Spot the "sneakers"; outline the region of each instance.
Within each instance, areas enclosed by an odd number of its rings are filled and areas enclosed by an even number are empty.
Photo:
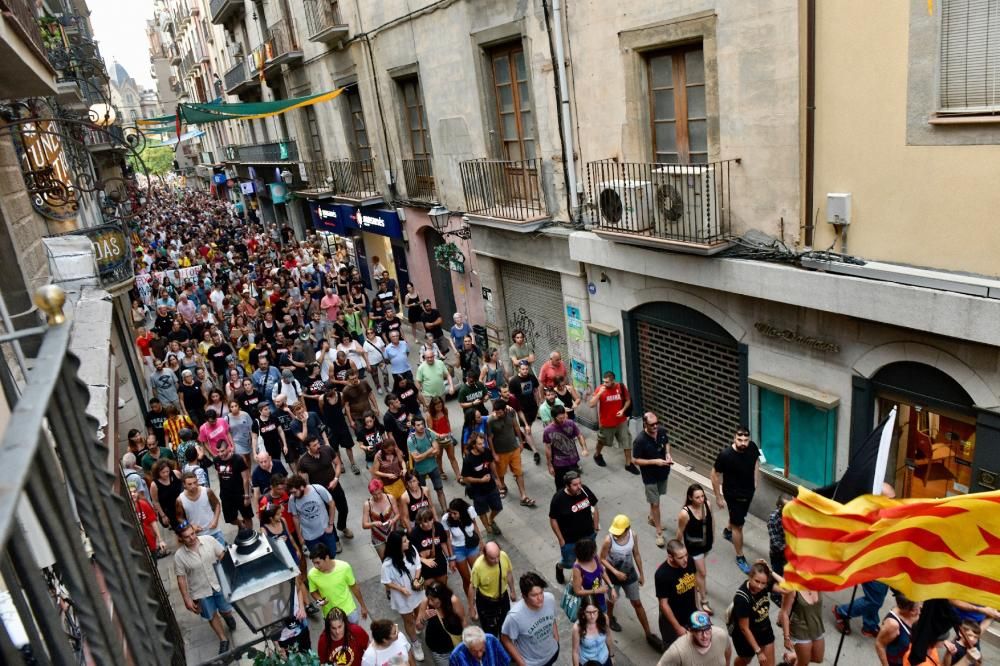
[[[345,538],[349,539],[353,539],[354,535],[352,531],[348,528],[345,527],[341,532],[342,536]]]
[[[723,538],[727,541],[732,542],[732,531],[730,528],[726,527],[725,529],[724,527],[722,534],[723,534]]]
[[[650,634],[646,635],[645,639],[648,645],[658,653],[663,653],[667,649],[661,638],[655,634]]]
[[[749,575],[751,568],[746,559],[744,555],[736,556],[736,561],[737,565],[743,573]]]
[[[606,467],[607,464],[602,454],[597,453],[599,454],[595,454],[593,459],[596,464],[601,467]]]
[[[502,531],[495,521],[492,524],[492,532],[494,536],[500,536],[504,533]]]
[[[864,628],[862,630],[862,635],[866,637],[873,638],[873,639],[877,637],[879,632],[877,630],[873,630]]]
[[[832,610],[835,618],[835,626],[838,632],[844,635],[851,635],[851,630],[849,620],[838,611],[838,609],[835,605]]]
[[[360,475],[360,471],[357,465],[353,463],[351,465],[352,472],[356,475]]]
[[[657,534],[655,542],[657,547],[662,548],[666,547],[665,546],[665,539],[662,533],[658,534]]]
[[[337,540],[336,545],[336,554],[341,554],[343,549],[343,545],[341,540]]]
[[[630,463],[625,466],[625,470],[629,472],[634,475],[640,475],[640,472],[637,466],[633,463]]]
[[[611,630],[617,632],[621,632],[622,628],[615,617],[613,615],[608,618],[608,625]]]
[[[220,613],[224,621],[230,632],[235,631],[236,627],[236,621],[232,613]]]
[[[555,572],[556,570],[556,579],[558,583],[562,585],[565,584],[565,576],[563,568],[561,564],[557,562]]]
[[[223,655],[229,651],[229,645],[230,645],[228,640],[222,640],[219,644],[219,650],[218,654]]]
[[[540,465],[541,461],[541,457],[540,453],[536,451],[534,454],[534,462],[536,465]]]
[[[423,662],[425,659],[422,643],[418,640],[413,642],[413,655],[416,661]]]

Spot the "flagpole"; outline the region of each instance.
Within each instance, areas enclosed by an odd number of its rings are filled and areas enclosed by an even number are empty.
[[[847,615],[845,623],[845,629],[849,628],[849,624],[853,607],[858,589],[858,584],[853,587],[852,593],[847,610]],[[840,632],[840,637],[835,657],[834,666],[838,666],[843,644],[846,637],[846,632]],[[833,611],[836,612],[836,606]]]

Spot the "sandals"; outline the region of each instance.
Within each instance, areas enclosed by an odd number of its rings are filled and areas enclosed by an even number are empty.
[[[505,499],[507,495],[507,489],[502,487],[499,491],[499,492],[501,499]]]
[[[520,505],[526,507],[537,508],[536,501],[530,497],[526,496],[520,500]]]
[[[440,473],[440,476],[443,481],[447,481],[449,478],[447,474],[442,470]]]

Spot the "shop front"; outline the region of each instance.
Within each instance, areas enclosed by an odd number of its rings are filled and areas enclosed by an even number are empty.
[[[380,263],[386,268],[389,278],[395,281],[401,293],[405,291],[405,286],[410,280],[404,244],[402,221],[395,211],[372,207],[358,208],[347,205],[316,201],[309,203],[314,227],[328,245],[343,247],[348,258],[347,263],[359,269],[363,282],[369,290],[376,288],[372,278],[374,260],[377,256]]]

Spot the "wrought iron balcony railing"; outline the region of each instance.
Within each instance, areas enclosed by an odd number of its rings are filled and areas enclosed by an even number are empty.
[[[729,160],[700,164],[621,163],[613,160],[594,161],[587,165],[592,224],[596,231],[629,237],[706,247],[720,246],[729,243],[732,223],[730,170],[740,160]]]
[[[540,178],[541,159],[514,161],[478,159],[461,162],[460,169],[468,213],[515,223],[541,220],[550,216],[544,201]]]
[[[302,58],[302,52],[296,32],[294,22],[290,19],[282,19],[268,27],[269,38],[264,43],[271,49],[267,54],[267,66],[277,65]]]
[[[342,39],[347,35],[349,28],[343,21],[341,17],[337,0],[304,0],[307,22],[307,29],[310,41],[319,42],[330,42]]]
[[[27,43],[35,50],[35,55],[43,61],[46,61],[46,50],[38,23],[37,3],[31,0],[0,0],[0,14],[5,22]]]
[[[12,409],[0,442],[0,577],[15,613],[0,622],[0,664],[35,663],[23,657],[29,650],[40,663],[148,664],[162,666],[183,661],[183,641],[151,557],[132,544],[139,544],[134,516],[120,477],[109,470],[109,449],[97,436],[98,422],[87,414],[90,393],[78,376],[81,361],[68,351],[72,324],[62,323],[17,333],[22,336],[42,337],[18,395],[4,354],[0,354],[0,376]],[[15,644],[17,623],[23,631]],[[24,530],[27,524],[33,524],[29,538]],[[9,345],[12,335],[3,335],[3,342]]]
[[[333,179],[333,190],[338,197],[360,201],[382,197],[377,185],[376,174],[377,170],[374,159],[356,160],[350,159],[330,160],[331,175]]]
[[[409,198],[420,201],[435,201],[435,184],[431,158],[425,158],[403,159],[403,171],[406,193]]]
[[[329,191],[333,189],[333,182],[330,170],[330,162],[323,160],[309,161],[303,163],[306,178],[303,187],[311,191]]]
[[[239,90],[248,79],[248,75],[246,61],[241,59],[231,68],[224,74],[224,81],[225,89],[228,94],[237,94]]]
[[[244,163],[264,163],[295,162],[299,160],[297,145],[294,140],[277,142],[232,146],[228,153],[231,157],[232,161]]]

